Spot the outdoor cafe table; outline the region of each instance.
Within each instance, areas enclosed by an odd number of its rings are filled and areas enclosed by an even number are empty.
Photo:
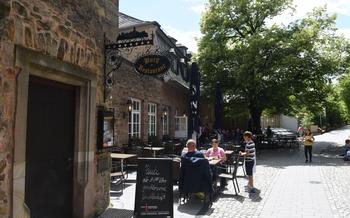
[[[111,158],[113,159],[117,159],[121,161],[121,172],[123,176],[124,174],[124,168],[123,164],[125,158],[126,159],[137,156],[136,154],[132,154],[116,153],[111,153]]]
[[[218,165],[221,161],[220,159],[208,159],[209,163],[209,165],[214,166]]]
[[[234,150],[238,150],[242,148],[242,146],[240,145],[233,145]]]
[[[227,155],[231,155],[236,151],[230,150],[225,150],[225,154]]]
[[[165,147],[145,147],[142,149],[147,150],[153,151],[153,157],[156,157],[156,152],[158,152],[165,149],[163,148]]]
[[[212,168],[213,169],[217,167],[220,163],[222,160],[219,159],[207,158],[209,162],[209,164]],[[217,189],[217,184],[215,179],[214,188],[214,192],[217,193],[222,189],[218,188]],[[224,181],[220,180],[220,187],[221,187],[225,186],[221,183]],[[215,169],[216,171],[218,170],[216,169]]]

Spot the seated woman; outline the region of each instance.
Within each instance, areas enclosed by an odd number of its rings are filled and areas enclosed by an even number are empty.
[[[220,159],[221,161],[222,162],[226,160],[226,156],[225,152],[223,148],[219,147],[219,141],[217,139],[213,139],[212,142],[212,148],[209,148],[205,154],[205,155],[207,158],[211,158],[211,157],[216,159]]]
[[[221,163],[227,160],[225,152],[223,148],[219,147],[219,140],[215,139],[213,139],[212,142],[212,148],[209,148],[205,154],[206,158],[210,158],[219,159]],[[219,167],[219,172],[218,171],[218,168],[214,166],[212,166],[213,177],[213,181],[216,181],[218,173],[226,170],[221,167]],[[225,179],[223,178],[221,178],[220,184],[221,186],[225,186],[227,184]]]

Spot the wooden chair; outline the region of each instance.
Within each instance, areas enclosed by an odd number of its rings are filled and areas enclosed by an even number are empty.
[[[228,180],[232,180],[234,188],[236,194],[237,196],[239,191],[240,193],[240,191],[237,179],[237,172],[239,165],[239,159],[240,157],[238,155],[234,158],[233,165],[226,165],[227,171],[226,173],[221,173],[217,176],[220,178],[223,178]],[[238,189],[238,193],[237,191]]]

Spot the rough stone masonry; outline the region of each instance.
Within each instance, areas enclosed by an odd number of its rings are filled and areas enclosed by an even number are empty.
[[[11,217],[12,210],[11,188],[12,184],[13,152],[15,144],[14,135],[15,116],[16,106],[16,94],[17,88],[16,79],[21,70],[14,67],[15,57],[15,47],[20,46],[28,48],[45,54],[57,59],[74,64],[88,71],[98,75],[97,103],[102,105],[103,97],[102,70],[103,56],[102,58],[103,32],[110,36],[117,34],[118,22],[118,0],[100,0],[98,1],[86,0],[2,0],[0,2],[0,217]],[[100,197],[101,201],[96,202],[96,207],[102,211],[108,202],[106,190],[102,193],[96,193]],[[102,178],[97,177],[96,186],[103,185]],[[102,188],[96,190],[105,190]]]

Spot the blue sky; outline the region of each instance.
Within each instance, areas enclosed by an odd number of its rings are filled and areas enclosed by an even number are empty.
[[[119,0],[119,11],[139,19],[147,21],[157,21],[162,27],[165,32],[178,40],[178,42],[188,47],[191,51],[196,52],[197,48],[196,43],[196,39],[200,37],[200,26],[199,26],[201,14],[205,9],[206,0]],[[310,11],[316,6],[321,6],[327,4],[328,12],[337,14],[337,25],[339,29],[339,32],[350,38],[350,0],[294,0],[294,4],[296,5],[296,10],[294,18],[300,18]],[[276,22],[288,23],[293,18],[287,14],[280,15],[276,20]]]

